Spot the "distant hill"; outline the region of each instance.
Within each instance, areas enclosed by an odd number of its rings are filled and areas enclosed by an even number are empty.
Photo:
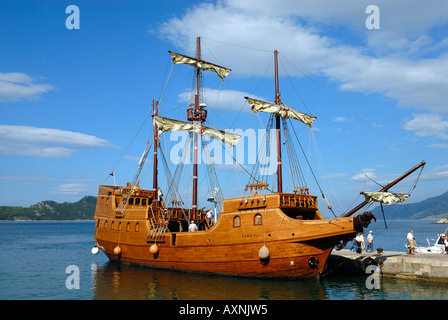
[[[67,202],[63,203],[59,203],[52,201],[43,201],[29,207],[0,206],[0,220],[93,220],[97,198],[93,196],[86,196],[77,202],[71,203]]]
[[[448,218],[448,192],[443,194],[435,197],[429,198],[418,203],[406,204],[398,204],[390,206],[383,205],[385,212],[387,221],[387,216],[392,216],[396,219],[435,219]],[[376,215],[381,217],[381,210],[379,206],[370,212]]]

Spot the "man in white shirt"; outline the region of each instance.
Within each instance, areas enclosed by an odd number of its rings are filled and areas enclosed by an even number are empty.
[[[197,226],[194,221],[191,221],[190,225],[189,226],[189,231],[192,232],[196,231],[198,230]]]
[[[367,237],[367,251],[369,251],[373,252],[373,241],[374,241],[373,237],[373,233],[374,232],[370,231],[368,236]]]
[[[363,249],[365,245],[364,242],[363,232],[360,232],[355,238],[355,240],[357,244],[357,253],[361,254],[360,253],[362,252],[362,247]]]
[[[409,249],[407,251],[408,254],[410,254],[414,255],[415,245],[415,239],[413,233],[415,231],[411,230],[410,231],[407,235],[407,240],[409,244]]]
[[[210,224],[213,224],[213,220],[212,222],[213,217],[211,209],[207,212],[206,217],[207,219]]]

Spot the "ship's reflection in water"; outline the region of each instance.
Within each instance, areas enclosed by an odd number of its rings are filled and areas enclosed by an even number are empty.
[[[101,266],[92,263],[93,285],[93,299],[116,299],[125,300],[129,299],[136,300],[146,299],[151,300],[306,300],[310,299],[315,300],[326,299],[325,289],[317,279],[308,279],[299,281],[283,280],[270,280],[252,279],[224,276],[206,275],[165,270],[120,264],[112,262],[108,262]]]
[[[367,289],[366,282],[368,276],[344,276],[333,273],[329,276],[319,280],[314,278],[297,280],[258,279],[188,273],[121,264],[109,261],[99,265],[95,263],[91,265],[93,281],[92,286],[93,299],[118,300],[404,300],[440,300],[448,300],[448,286],[442,284],[425,282],[384,278],[380,280],[380,289]]]

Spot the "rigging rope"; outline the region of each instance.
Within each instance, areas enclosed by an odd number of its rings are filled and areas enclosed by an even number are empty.
[[[136,133],[131,141],[125,150],[122,154],[118,161],[113,168],[111,172],[115,171],[116,168],[124,157],[128,151],[130,147],[131,146],[138,135],[144,124],[148,118],[151,113],[152,115],[152,111],[148,111]],[[109,173],[108,175],[102,183],[103,186],[105,182],[106,182],[110,175]]]
[[[292,140],[287,123],[286,119],[282,118],[284,136],[285,138],[285,144],[287,148],[288,159],[290,166],[292,172],[291,175],[293,179],[293,184],[295,189],[300,188],[306,188],[306,183],[302,171],[297,155],[294,148],[292,144]]]
[[[323,197],[324,198],[325,198],[324,194],[319,183],[309,162],[308,158],[305,153],[296,132],[294,128],[294,126],[292,126],[294,134],[295,134],[296,138],[297,141],[302,151],[302,152],[311,172],[318,187]],[[329,207],[330,211],[332,212],[335,217],[337,217],[335,213],[333,212],[332,208]]]
[[[169,204],[170,200],[173,206],[173,207],[177,207],[174,205],[178,205],[181,210],[183,215],[186,220],[190,225],[190,221],[182,205],[183,203],[182,199],[177,188],[177,185],[175,184],[175,180],[172,176],[162,148],[159,148],[160,153],[162,156],[162,161],[164,165],[165,173],[167,179],[169,184],[168,193],[165,199]],[[176,167],[175,177],[178,175],[178,171]],[[173,200],[170,198],[174,197],[178,197],[178,201],[176,198]]]
[[[243,48],[258,51],[263,52],[267,52],[272,53],[272,51],[270,50],[256,48],[242,45],[234,44],[228,42],[220,41],[204,37],[200,37],[203,39],[206,39],[210,41],[213,41],[219,43],[225,44],[231,46]]]
[[[316,139],[315,138],[314,130],[310,130],[310,139],[311,137],[314,144],[316,152],[316,156],[318,160],[319,166],[321,169],[322,180],[323,180],[325,187],[325,189],[327,189],[327,185],[325,183],[326,179],[325,181],[324,177],[328,176],[326,172],[324,163],[323,163],[317,143]],[[338,203],[342,211],[344,210],[342,205],[339,200],[339,199],[336,194],[331,183],[329,182],[330,187],[333,195]],[[326,202],[328,207],[330,208],[331,206],[328,201],[326,197],[324,197],[325,202]]]
[[[168,76],[165,86],[162,91],[159,98],[159,105],[161,106],[163,103],[164,98],[166,94],[168,87],[171,82],[171,78],[172,72],[174,68],[174,63],[172,63],[171,69]]]
[[[282,56],[285,60],[308,80],[318,88],[331,99],[337,102],[341,106],[345,108],[368,125],[370,127],[392,142],[394,144],[408,153],[420,161],[421,158],[415,154],[410,150],[401,145],[396,141],[391,138],[384,133],[376,126],[375,126],[365,118],[361,116],[342,102],[336,97],[334,96],[317,82],[311,78],[303,71],[299,68],[283,55]]]
[[[206,157],[206,164],[208,175],[210,190],[214,190],[213,191],[215,202],[218,212],[222,212],[222,206],[223,196],[219,181],[217,177],[215,168],[214,163],[211,159],[210,157],[210,153],[208,149],[208,146],[204,140],[202,138],[202,143],[204,152],[203,153]]]

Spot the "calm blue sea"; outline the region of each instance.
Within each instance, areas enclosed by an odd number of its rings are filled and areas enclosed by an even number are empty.
[[[351,277],[329,276],[320,280],[314,279],[296,281],[262,280],[192,274],[121,265],[110,263],[103,253],[93,256],[90,251],[93,245],[94,222],[85,221],[81,222],[0,222],[0,300],[90,300],[94,299],[177,300],[360,300],[407,300],[448,299],[448,286],[439,284],[401,280],[382,279],[380,289],[367,289],[365,283],[366,277]],[[431,221],[407,220],[405,221],[393,221],[385,231],[383,221],[374,222],[366,231],[373,230],[375,237],[375,245],[391,251],[403,251],[406,235],[410,228],[414,229],[417,242],[425,244],[426,238],[435,239],[436,234],[445,231],[446,225],[431,224]],[[76,275],[73,270],[79,270],[79,288],[74,280]]]

